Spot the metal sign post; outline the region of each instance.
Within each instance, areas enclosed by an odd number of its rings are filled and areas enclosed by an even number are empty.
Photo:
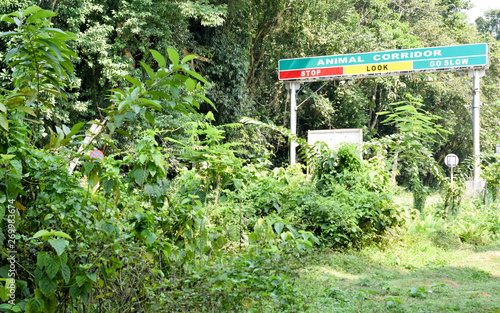
[[[300,87],[300,83],[295,82],[291,82],[286,84],[286,89],[290,91],[291,102],[290,111],[290,127],[292,135],[297,135],[297,111],[296,96],[296,92]],[[290,143],[290,165],[296,164],[296,150],[297,144],[293,139]]]
[[[77,154],[81,154],[96,137],[100,134],[103,129],[105,123],[106,123],[107,119],[105,119],[101,121],[99,120],[95,120],[87,133],[87,135],[83,141],[83,142],[78,151]],[[68,173],[72,174],[80,158],[79,157],[75,157],[70,163]]]
[[[479,157],[480,153],[480,95],[480,78],[485,75],[485,70],[474,70],[469,72],[469,77],[473,77],[474,84],[473,89],[474,94],[473,97],[473,136],[474,168],[473,181],[478,182],[480,178],[480,167],[479,169],[480,159]],[[474,191],[481,187],[476,187],[476,183],[474,183]],[[477,185],[480,186],[480,184]]]
[[[451,184],[453,187],[453,178],[454,180],[453,172],[453,168],[458,165],[459,161],[459,157],[454,154],[448,154],[445,158],[445,164],[449,167],[451,168]]]

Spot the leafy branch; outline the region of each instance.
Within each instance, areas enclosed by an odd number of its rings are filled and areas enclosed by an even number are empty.
[[[9,126],[7,115],[8,111],[22,111],[35,117],[35,120],[29,120],[33,124],[32,132],[35,124],[40,124],[40,107],[53,108],[49,97],[53,96],[66,98],[64,94],[64,88],[68,86],[67,82],[73,78],[74,69],[71,60],[78,56],[66,46],[66,41],[77,39],[74,34],[50,27],[50,22],[45,18],[57,15],[53,11],[43,10],[37,6],[32,6],[23,11],[14,12],[0,17],[0,21],[8,23],[15,27],[14,31],[0,33],[0,37],[10,37],[15,47],[8,51],[5,57],[5,61],[12,70],[15,89],[4,97],[0,103],[0,126],[8,132]]]

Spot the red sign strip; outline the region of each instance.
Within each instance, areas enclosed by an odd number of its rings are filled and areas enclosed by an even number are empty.
[[[306,78],[319,77],[332,76],[343,75],[343,67],[333,67],[329,68],[321,68],[315,69],[299,70],[279,71],[279,80],[288,79]]]

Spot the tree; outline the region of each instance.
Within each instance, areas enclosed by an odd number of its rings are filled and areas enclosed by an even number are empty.
[[[402,163],[401,172],[405,172],[409,180],[408,184],[413,194],[415,207],[421,212],[425,204],[425,199],[428,193],[428,189],[423,182],[423,176],[429,172],[439,176],[439,172],[432,157],[432,153],[429,148],[432,143],[438,142],[438,137],[447,132],[435,123],[440,117],[429,113],[422,110],[422,99],[415,98],[410,95],[406,95],[407,100],[400,102],[390,104],[392,110],[378,113],[387,117],[382,123],[394,125],[397,129],[400,136],[396,138],[393,144],[392,150],[394,150],[393,173],[393,178],[395,181],[396,175],[399,171],[398,166],[400,161]]]
[[[494,37],[498,40],[500,40],[500,10],[490,10],[485,12],[484,17],[478,17],[475,22],[479,31],[483,33],[488,33]]]
[[[4,98],[5,115],[1,115],[1,126],[7,131],[9,130],[6,116],[7,110],[20,110],[34,116],[33,126],[31,134],[35,134],[35,126],[43,121],[41,112],[52,108],[53,104],[50,99],[54,97],[65,97],[64,92],[65,87],[71,86],[71,82],[74,78],[73,74],[74,70],[72,60],[77,55],[67,47],[66,41],[77,39],[73,34],[58,29],[50,28],[50,22],[46,19],[56,15],[52,12],[35,6],[22,11],[2,16],[1,21],[16,25],[16,30],[2,33],[2,37],[12,37],[11,44],[15,46],[6,53],[5,61],[12,70],[12,80],[15,89]]]
[[[53,312],[70,302],[87,304],[97,274],[88,272],[83,266],[87,261],[69,251],[75,247],[66,239],[84,242],[81,225],[87,230],[81,210],[87,210],[89,204],[107,206],[107,198],[112,198],[117,204],[120,188],[126,183],[137,191],[144,203],[155,208],[162,208],[168,195],[166,173],[168,154],[157,142],[158,131],[154,128],[156,121],[151,111],[167,112],[176,111],[196,116],[201,102],[212,103],[204,94],[203,84],[207,84],[206,79],[190,69],[189,62],[197,57],[192,55],[181,58],[175,50],[167,48],[168,60],[156,50],[149,50],[157,65],[155,70],[144,62],[140,63],[148,78],[143,81],[130,76],[124,76],[130,87],[107,91],[110,104],[104,111],[106,132],[99,135],[112,147],[114,138],[119,134],[132,138],[134,151],[122,151],[115,147],[117,154],[104,164],[96,162],[84,162],[78,175],[67,171],[67,156],[75,156],[66,146],[79,143],[79,131],[86,123],[82,122],[70,127],[62,125],[43,148],[35,135],[45,115],[56,110],[47,99],[55,96],[54,103],[65,94],[65,88],[70,85],[74,73],[72,62],[76,55],[66,42],[77,38],[72,34],[51,26],[50,18],[57,16],[54,12],[33,6],[0,17],[0,22],[14,25],[11,31],[0,33],[0,37],[10,38],[11,48],[4,57],[11,71],[12,89],[0,90],[0,225],[0,246],[2,259],[6,254],[4,223],[3,217],[8,208],[19,237],[9,232],[9,241],[17,242],[19,257],[17,263],[24,269],[15,279],[22,282],[24,298],[7,308],[17,311],[24,305],[28,312]],[[122,129],[127,122],[135,122],[142,119],[151,125],[141,136],[134,136]],[[82,188],[77,177],[84,178],[88,185],[96,188],[93,196],[106,200],[99,204],[90,197],[91,190]],[[156,239],[156,234],[142,232],[139,236],[145,236],[150,246]],[[131,170],[123,173],[119,157],[125,158]],[[94,215],[97,224],[104,222],[103,215]],[[43,252],[37,241],[49,248]],[[84,147],[89,148],[92,143],[87,143]],[[99,182],[102,190],[96,190]],[[44,228],[59,229],[49,231]]]

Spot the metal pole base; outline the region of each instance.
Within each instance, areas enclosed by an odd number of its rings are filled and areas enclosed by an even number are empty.
[[[465,196],[470,197],[478,197],[480,196],[482,191],[484,190],[486,183],[484,180],[469,180],[471,181],[466,181],[466,187]]]

